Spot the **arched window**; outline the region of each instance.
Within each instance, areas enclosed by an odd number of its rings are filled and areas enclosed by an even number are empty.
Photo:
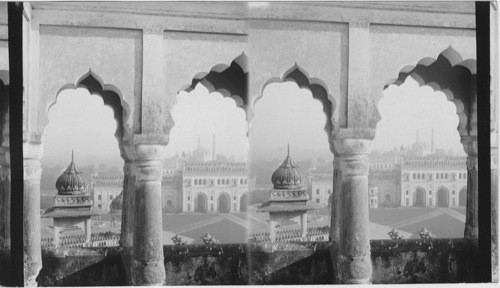
[[[217,179],[217,184],[220,185],[220,179]]]
[[[416,178],[416,176],[414,172],[413,174],[413,180],[417,179]]]
[[[197,179],[194,180],[194,185],[197,185],[198,183]]]

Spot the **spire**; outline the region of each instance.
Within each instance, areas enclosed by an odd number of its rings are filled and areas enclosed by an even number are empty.
[[[287,147],[287,155],[289,158],[290,154],[290,146],[288,142]]]
[[[419,143],[419,132],[417,127],[416,136],[416,143]]]
[[[72,148],[72,153],[71,156],[72,154],[71,162],[74,162],[74,151]]]

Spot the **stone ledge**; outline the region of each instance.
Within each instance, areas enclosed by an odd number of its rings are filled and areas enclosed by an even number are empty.
[[[166,285],[210,285],[317,284],[333,284],[334,266],[330,257],[337,252],[336,243],[320,242],[307,243],[281,243],[260,245],[244,243],[238,244],[193,245],[179,246],[164,246],[165,266],[167,276]],[[474,269],[477,258],[477,241],[466,239],[436,239],[430,240],[405,239],[396,241],[388,240],[371,240],[371,256],[373,268],[373,284],[388,283],[444,283],[475,282]],[[126,254],[124,249],[119,247],[101,247],[99,248],[51,248],[42,250],[43,267],[37,279],[39,286],[106,286],[127,285],[126,274],[122,259]],[[0,250],[0,286],[8,282],[8,275],[3,268],[10,266],[9,251]]]

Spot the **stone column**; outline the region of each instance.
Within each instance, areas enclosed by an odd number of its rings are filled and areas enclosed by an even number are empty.
[[[349,284],[367,284],[371,283],[372,271],[372,265],[370,255],[368,194],[368,184],[369,160],[368,156],[371,140],[355,138],[346,138],[334,140],[335,160],[335,164],[341,169],[341,174],[336,181],[341,182],[336,209],[337,216],[339,236],[338,243],[338,255],[336,261],[338,282]]]
[[[9,147],[2,147],[0,150],[0,249],[10,249],[10,209],[11,205],[10,194],[11,193],[10,162]]]
[[[60,247],[61,243],[60,242],[60,228],[61,227],[54,225],[53,229],[54,233],[54,236],[53,241],[54,247]]]
[[[270,232],[269,237],[271,242],[277,241],[276,240],[276,233],[275,228],[276,224],[274,220],[270,220],[269,222]]]
[[[120,246],[131,248],[133,244],[134,215],[134,205],[135,201],[134,197],[135,193],[135,184],[134,165],[134,161],[126,161],[123,168],[124,173],[123,190],[122,222],[121,227]]]
[[[24,272],[25,286],[38,286],[35,280],[42,267],[41,252],[40,202],[40,182],[42,170],[40,161],[44,147],[40,144],[25,143],[24,148],[24,207],[23,211],[24,249]]]
[[[303,238],[307,236],[307,210],[305,213],[301,215],[301,219],[302,231],[301,230],[302,234],[301,237],[303,237]]]
[[[331,207],[331,213],[330,211],[331,218],[331,222],[329,235],[330,241],[335,241],[338,245],[340,232],[339,228],[340,224],[340,218],[339,211],[340,207],[339,198],[341,193],[342,187],[342,182],[341,157],[342,156],[338,155],[334,157],[333,166],[333,183]]]
[[[162,230],[162,206],[161,196],[162,162],[166,145],[137,144],[134,148],[135,150],[135,215],[133,235],[132,260],[132,285],[163,285],[165,280],[165,272],[163,251]]]
[[[91,225],[91,218],[88,219],[84,221],[86,222],[84,223],[85,227],[85,234],[86,238],[85,242],[88,243],[92,242],[91,241],[91,232],[92,234]]]
[[[464,235],[465,238],[471,238],[478,239],[478,170],[477,147],[477,136],[461,136],[461,141],[467,154],[467,192],[466,215],[466,219]]]

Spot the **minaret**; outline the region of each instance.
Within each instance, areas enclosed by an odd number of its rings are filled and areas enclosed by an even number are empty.
[[[431,154],[434,154],[434,128],[432,128],[431,137]]]
[[[216,159],[216,146],[215,133],[213,136],[213,141],[212,156],[212,161],[215,161]]]

